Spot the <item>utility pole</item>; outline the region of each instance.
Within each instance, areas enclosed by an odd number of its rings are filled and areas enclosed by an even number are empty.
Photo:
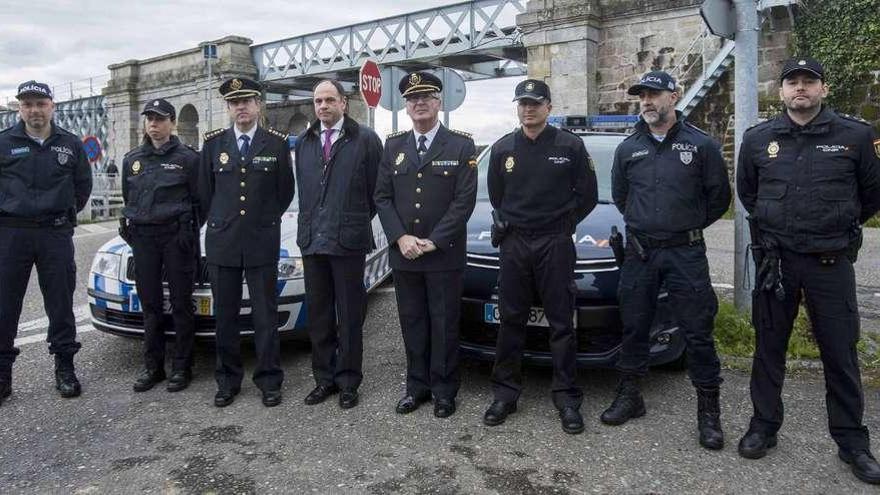
[[[735,162],[738,162],[739,152],[745,130],[757,122],[758,114],[758,83],[757,70],[758,40],[760,27],[756,0],[733,0],[736,18],[735,51]],[[740,310],[751,310],[751,293],[754,287],[754,261],[747,255],[750,239],[745,210],[737,195],[735,195],[735,241],[734,304]]]

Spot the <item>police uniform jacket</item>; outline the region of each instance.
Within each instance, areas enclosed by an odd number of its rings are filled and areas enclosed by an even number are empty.
[[[681,112],[676,112],[678,120],[668,132],[664,140],[660,143],[653,137],[647,124],[642,119],[635,125],[635,132],[624,140],[616,149],[612,171],[612,196],[628,227],[656,238],[662,239],[695,229],[703,229],[718,220],[730,206],[731,193],[726,166],[717,142],[703,131],[687,122],[683,122]]]
[[[376,207],[390,246],[389,262],[392,269],[414,271],[446,271],[463,269],[465,265],[466,241],[466,223],[475,208],[477,177],[474,142],[468,134],[448,129],[441,125],[426,153],[420,158],[418,154],[413,130],[390,135],[386,140],[375,192]],[[430,239],[438,249],[411,261],[403,257],[395,242],[405,234]]]
[[[258,127],[246,157],[241,157],[233,128],[217,130],[206,134],[201,156],[199,192],[202,221],[206,222],[205,250],[207,263],[235,267],[254,267],[278,262],[280,244],[280,220],[293,198],[295,184],[286,135],[276,130]]]
[[[848,246],[853,228],[871,218],[880,208],[880,142],[869,124],[851,117],[839,115],[826,107],[809,123],[802,127],[796,124],[785,113],[746,130],[740,150],[737,174],[738,194],[746,210],[757,220],[761,231],[772,234],[786,249],[798,252],[815,253],[838,251]]]
[[[371,219],[376,213],[373,197],[379,163],[382,155],[382,143],[374,131],[345,115],[340,134],[331,149],[328,162],[323,161],[323,137],[321,133],[321,124],[318,120],[298,138],[295,155],[296,174],[299,190],[298,200],[299,204],[297,241],[303,255],[323,254],[332,255],[351,255],[364,254],[374,247]]]
[[[184,220],[190,219],[198,203],[196,192],[199,172],[199,156],[197,152],[181,143],[177,136],[173,136],[157,150],[147,138],[143,144],[130,151],[123,159],[122,190],[125,206],[121,213],[134,224],[166,224],[177,220],[184,216]]]
[[[501,213],[501,219],[516,227],[528,229],[554,229],[573,232],[575,228],[594,208],[598,202],[597,182],[593,165],[581,138],[570,132],[549,125],[533,140],[529,138],[519,129],[502,137],[491,148],[487,185],[490,201],[493,207]]]
[[[92,175],[86,154],[79,137],[52,123],[52,133],[41,146],[26,134],[24,121],[16,125],[0,132],[0,214],[37,220],[47,220],[67,215],[71,222],[75,220],[75,212],[81,210],[88,200],[92,187]]]

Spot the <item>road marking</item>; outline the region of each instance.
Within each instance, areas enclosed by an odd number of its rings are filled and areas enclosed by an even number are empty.
[[[47,333],[41,333],[15,339],[14,346],[21,346],[45,341],[47,337]],[[85,325],[80,325],[76,327],[76,332],[79,334],[90,332],[96,329],[90,324]]]
[[[41,317],[24,323],[20,323],[18,327],[18,332],[25,332],[37,329],[47,328],[49,323],[48,317]],[[89,315],[89,307],[87,303],[82,305],[78,306],[73,309],[75,321],[80,321],[86,319]]]
[[[712,283],[712,286],[716,288],[727,289],[734,289],[734,285],[730,284],[722,283]]]
[[[95,233],[101,233],[110,232],[112,229],[105,227],[100,224],[84,224],[79,226],[79,228],[88,232]]]

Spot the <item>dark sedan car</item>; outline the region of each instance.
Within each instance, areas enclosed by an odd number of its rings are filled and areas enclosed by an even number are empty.
[[[608,243],[611,227],[616,225],[621,232],[625,230],[622,216],[612,203],[610,179],[614,149],[625,138],[626,134],[585,132],[580,134],[595,163],[598,182],[599,204],[577,228],[574,238],[577,251],[577,260],[574,272],[577,289],[575,323],[578,341],[578,365],[586,367],[613,367],[620,349],[621,327],[617,297],[619,271]],[[467,268],[465,272],[461,332],[461,344],[463,354],[485,359],[494,359],[496,339],[499,326],[497,277],[499,269],[499,251],[490,244],[491,209],[486,184],[489,156],[488,148],[479,159],[479,187],[476,207],[468,225]],[[666,294],[662,292],[651,332],[651,365],[666,364],[675,367],[683,367],[685,342],[668,308]],[[527,361],[550,365],[551,359],[548,342],[549,326],[538,299],[531,310],[524,356]]]

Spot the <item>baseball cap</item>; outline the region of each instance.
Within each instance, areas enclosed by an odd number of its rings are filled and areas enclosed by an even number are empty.
[[[551,101],[551,95],[549,87],[545,82],[535,79],[526,79],[518,84],[515,89],[515,95],[512,101],[517,101],[521,99],[531,99],[540,102],[546,100]]]
[[[629,95],[636,96],[643,89],[649,89],[669,91],[675,91],[676,87],[676,82],[674,78],[664,71],[651,71],[642,76],[639,82],[628,88],[627,92]]]

